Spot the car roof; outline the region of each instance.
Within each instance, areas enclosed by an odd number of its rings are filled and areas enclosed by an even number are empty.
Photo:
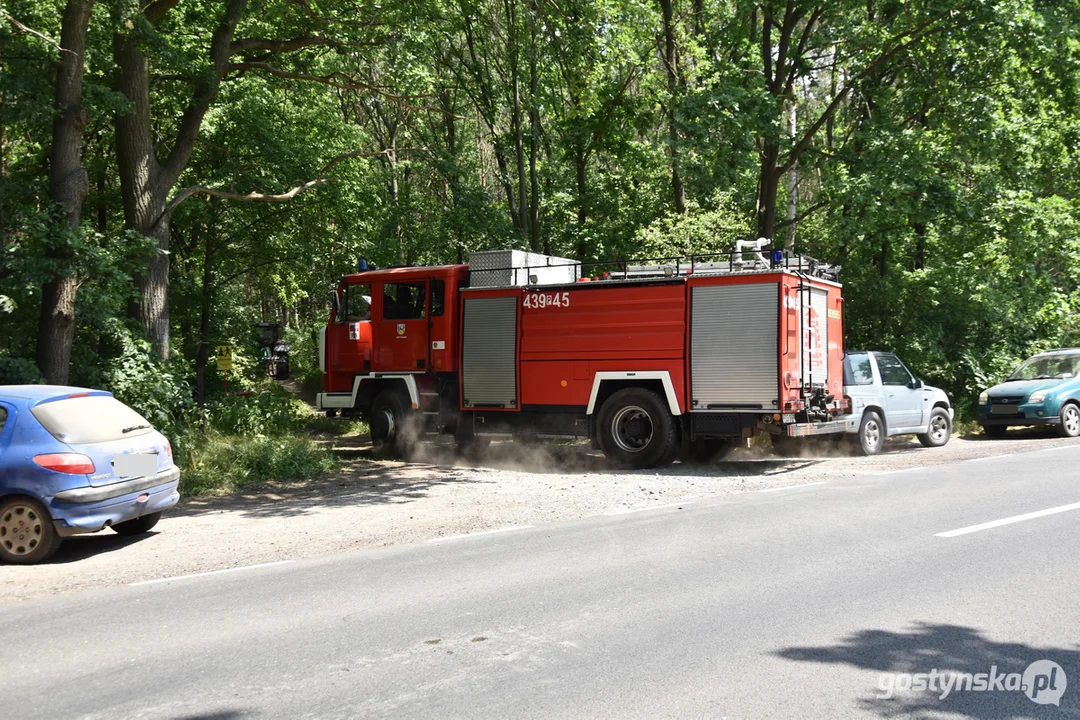
[[[1057,349],[1043,351],[1031,357],[1037,357],[1049,355],[1074,354],[1080,354],[1080,348],[1063,348]]]
[[[99,395],[112,395],[106,391],[70,386],[46,385],[0,385],[0,398],[7,398],[27,400],[38,402],[45,400],[63,397],[74,394],[80,394],[85,393]]]

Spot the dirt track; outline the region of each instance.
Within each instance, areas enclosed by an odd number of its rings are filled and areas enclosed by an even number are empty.
[[[1045,434],[1019,433],[1007,440],[954,439],[943,449],[924,449],[913,440],[891,441],[883,455],[872,458],[845,456],[779,459],[761,450],[740,451],[728,461],[706,466],[677,465],[658,471],[614,472],[600,455],[582,446],[524,446],[514,443],[494,445],[483,461],[469,465],[456,458],[450,448],[429,447],[423,462],[405,463],[373,460],[364,444],[340,449],[347,459],[347,470],[329,479],[215,498],[187,498],[161,521],[154,532],[140,538],[122,538],[108,531],[67,541],[50,564],[30,567],[0,566],[0,602],[241,566],[421,540],[513,525],[530,525],[729,494],[880,473],[1042,449],[1080,440],[1064,440]]]

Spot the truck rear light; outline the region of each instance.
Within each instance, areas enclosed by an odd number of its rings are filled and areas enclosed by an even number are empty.
[[[842,409],[845,414],[850,414],[852,411],[852,399],[848,396],[844,395],[841,405]]]
[[[44,468],[52,471],[69,474],[93,474],[96,469],[91,459],[84,455],[75,453],[55,453],[39,455],[34,457],[35,463]]]

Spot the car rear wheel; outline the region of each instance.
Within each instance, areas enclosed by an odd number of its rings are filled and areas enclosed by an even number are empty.
[[[1058,432],[1062,437],[1073,438],[1080,436],[1080,406],[1070,402],[1063,406],[1061,412],[1061,423],[1058,428]]]
[[[38,501],[25,497],[15,497],[0,501],[0,560],[14,564],[33,564],[42,562],[54,554],[61,543],[61,539],[57,534],[51,518],[46,510]]]
[[[927,432],[918,435],[919,442],[925,447],[940,447],[946,445],[951,436],[951,422],[947,411],[940,407],[934,409],[931,414]]]
[[[878,454],[883,450],[886,432],[885,427],[880,415],[875,411],[866,411],[863,416],[857,437],[858,447],[862,454],[869,456]]]
[[[125,536],[132,536],[146,533],[156,525],[162,516],[162,512],[158,511],[127,521],[111,526],[114,531],[120,535]]]
[[[657,467],[670,464],[674,459],[678,450],[677,425],[666,404],[657,393],[641,388],[625,388],[614,393],[602,406],[598,420],[599,443],[605,455],[619,466],[637,469]]]

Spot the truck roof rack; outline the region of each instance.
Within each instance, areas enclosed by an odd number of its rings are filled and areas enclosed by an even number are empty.
[[[584,262],[519,251],[493,251],[470,255],[470,287],[496,287],[564,284],[579,282],[600,282],[663,279],[699,275],[746,274],[772,272],[782,270],[835,282],[839,281],[840,266],[827,263],[795,251],[774,249],[759,241],[739,241],[734,251],[696,254],[670,257],[605,260]]]

